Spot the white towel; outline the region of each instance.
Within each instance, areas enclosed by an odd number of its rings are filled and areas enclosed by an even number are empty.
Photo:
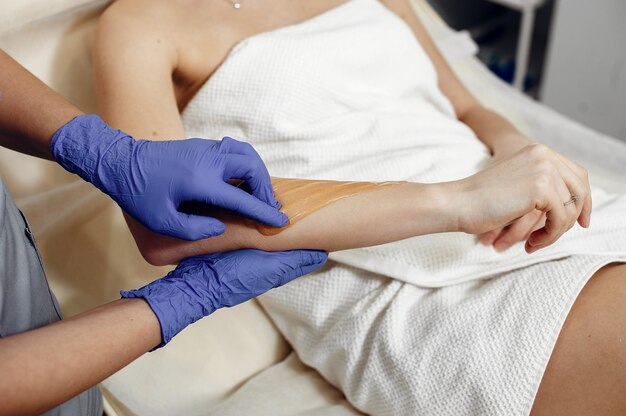
[[[626,261],[626,198],[595,191],[595,209],[590,230],[575,229],[554,246],[528,257],[521,244],[501,254],[479,244],[473,236],[454,233],[418,237],[386,245],[337,253],[327,268],[262,297],[261,302],[303,360],[345,393],[349,401],[365,413],[390,415],[527,414],[560,329],[572,303],[590,276],[600,267],[612,261]],[[461,178],[478,171],[488,158],[487,149],[465,125],[456,120],[451,104],[438,89],[435,69],[408,27],[376,0],[353,0],[302,23],[256,35],[239,43],[184,111],[183,120],[189,136],[218,138],[227,134],[251,142],[265,160],[271,173],[276,176],[347,180],[406,180],[432,182]]]

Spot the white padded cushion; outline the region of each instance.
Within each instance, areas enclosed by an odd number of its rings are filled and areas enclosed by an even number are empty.
[[[67,12],[76,10],[83,6],[99,3],[104,4],[106,0],[21,0],[17,1],[5,0],[2,5],[2,12],[0,15],[0,35],[21,28],[30,23],[38,21]]]

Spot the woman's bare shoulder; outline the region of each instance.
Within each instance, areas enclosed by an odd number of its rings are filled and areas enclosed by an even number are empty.
[[[199,4],[197,0],[117,0],[104,11],[99,21],[98,36],[106,43],[113,43],[119,48],[130,48],[145,47],[144,41],[156,42],[172,49],[187,48],[193,47],[191,36],[194,32],[199,10],[206,12],[206,8]]]
[[[177,23],[179,11],[175,1],[153,0],[117,0],[103,12],[99,21],[94,51],[96,56],[109,55],[121,58],[134,57],[140,59],[151,59],[153,47],[157,47],[161,50],[160,57],[164,54],[171,54],[171,59],[175,60]]]
[[[207,25],[207,21],[219,20],[213,3],[199,0],[117,0],[101,15],[94,50],[96,57],[112,57],[116,60],[127,58],[147,65],[167,66],[171,74],[175,74],[176,81],[184,85],[197,83],[198,79],[206,77],[210,70],[206,64],[218,59],[220,48],[208,48],[214,35],[213,25]],[[212,54],[217,54],[214,60]]]

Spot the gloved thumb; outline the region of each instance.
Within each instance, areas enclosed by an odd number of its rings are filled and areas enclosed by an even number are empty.
[[[225,224],[215,218],[204,216],[181,213],[176,213],[176,224],[168,234],[169,234],[181,239],[193,241],[217,236],[223,234],[225,231]]]
[[[288,255],[285,261],[287,266],[276,287],[279,287],[299,277],[315,271],[324,265],[328,258],[328,254],[322,251],[308,250],[295,250],[284,253]]]

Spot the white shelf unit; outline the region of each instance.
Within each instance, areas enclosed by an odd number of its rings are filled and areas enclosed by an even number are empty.
[[[511,8],[520,12],[522,18],[520,32],[518,38],[515,71],[514,86],[522,92],[524,88],[524,83],[528,69],[528,62],[531,48],[531,44],[536,10],[544,4],[547,0],[485,0]]]

